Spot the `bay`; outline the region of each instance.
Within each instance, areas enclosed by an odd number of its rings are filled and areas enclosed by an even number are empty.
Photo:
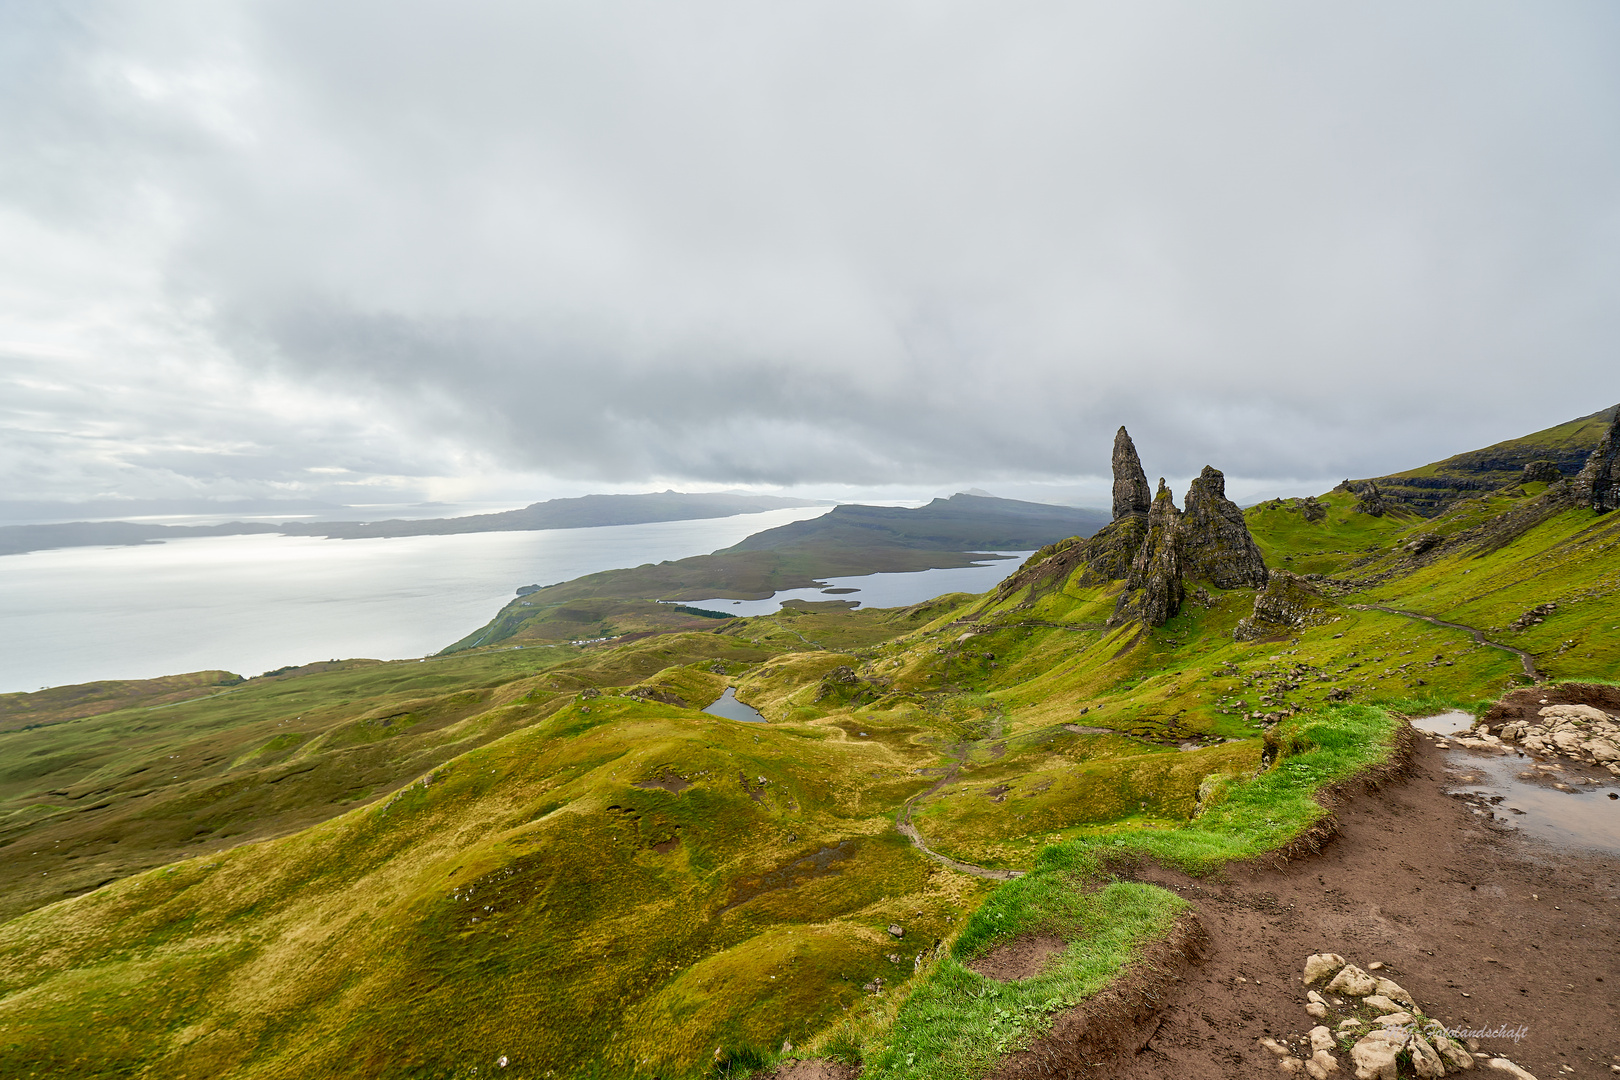
[[[858,576],[829,578],[820,586],[779,591],[769,598],[760,600],[735,600],[723,598],[680,601],[687,606],[742,616],[772,614],[790,599],[817,602],[833,600],[852,602],[855,607],[893,607],[913,605],[952,592],[981,593],[992,589],[1013,573],[1033,551],[987,553],[1006,557],[977,563],[968,567],[940,568],[908,572],[887,572]]]
[[[0,693],[107,679],[136,679],[219,668],[247,676],[288,665],[342,658],[400,659],[430,655],[485,624],[522,584],[551,584],[595,572],[710,553],[758,532],[825,513],[829,507],[800,507],[723,518],[572,529],[350,540],[268,535],[191,538],[141,546],[63,549],[0,557]]]

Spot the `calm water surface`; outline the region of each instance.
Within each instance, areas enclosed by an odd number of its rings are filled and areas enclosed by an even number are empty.
[[[205,537],[132,547],[62,549],[0,557],[0,693],[104,679],[140,678],[219,668],[250,676],[281,666],[335,658],[401,659],[432,654],[486,623],[522,584],[552,584],[593,572],[709,553],[769,528],[820,515],[829,507],[803,507],[714,519],[575,529],[353,540],[274,536]]]
[[[960,568],[935,569],[901,573],[879,573],[862,576],[828,578],[825,586],[780,591],[765,600],[733,600],[724,598],[680,601],[689,606],[744,616],[771,614],[780,609],[785,601],[796,599],[820,602],[832,600],[851,601],[858,607],[890,607],[910,605],[952,592],[980,593],[993,588],[1015,571],[1032,552],[996,552],[1011,557]]]

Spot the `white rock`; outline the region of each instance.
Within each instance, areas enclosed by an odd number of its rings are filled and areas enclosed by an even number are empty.
[[[1431,1044],[1441,1056],[1453,1069],[1464,1070],[1474,1068],[1474,1059],[1467,1049],[1445,1035],[1442,1029],[1432,1027],[1428,1034],[1428,1038]]]
[[[1404,1037],[1398,1042],[1392,1041],[1389,1032],[1374,1032],[1360,1040],[1351,1048],[1350,1053],[1357,1080],[1398,1080],[1396,1056],[1404,1044]]]
[[[1507,1059],[1499,1057],[1492,1057],[1487,1062],[1488,1067],[1501,1071],[1518,1080],[1537,1080],[1534,1076]]]
[[[1374,1023],[1388,1027],[1399,1027],[1403,1028],[1412,1024],[1414,1019],[1411,1014],[1404,1011],[1398,1011],[1377,1017]]]
[[[1315,1080],[1326,1080],[1330,1076],[1338,1071],[1339,1067],[1337,1059],[1328,1050],[1318,1050],[1305,1063],[1305,1068],[1308,1074]]]
[[[1349,1018],[1341,1021],[1338,1025],[1338,1030],[1342,1031],[1349,1031],[1364,1026],[1361,1020],[1353,1018]]]
[[[1588,705],[1574,704],[1561,704],[1546,707],[1539,710],[1539,715],[1548,719],[1572,721],[1604,722],[1609,720],[1608,715],[1601,710]]]
[[[1291,1056],[1280,1059],[1278,1063],[1280,1070],[1289,1074],[1298,1074],[1303,1070],[1304,1064],[1300,1059]]]
[[[1436,1051],[1421,1035],[1414,1033],[1411,1037],[1409,1045],[1413,1067],[1418,1077],[1431,1078],[1444,1077],[1447,1071],[1445,1063]]]
[[[1610,740],[1591,740],[1584,744],[1583,748],[1594,758],[1600,762],[1620,761],[1620,751]]]
[[[1326,988],[1329,992],[1336,992],[1356,997],[1364,997],[1375,992],[1377,985],[1373,977],[1354,965],[1347,964],[1329,983]]]
[[[1378,977],[1375,980],[1378,994],[1382,996],[1407,1005],[1414,1005],[1414,1000],[1408,992],[1398,984],[1386,978]]]
[[[1326,1017],[1328,1012],[1327,1006],[1323,1003],[1319,1001],[1309,1002],[1305,1007],[1305,1011],[1311,1016],[1316,1019],[1322,1019]]]
[[[1363,1003],[1381,1013],[1393,1013],[1402,1011],[1402,1007],[1387,997],[1376,993],[1365,998]]]
[[[1260,1045],[1280,1057],[1286,1057],[1289,1053],[1287,1047],[1270,1038],[1263,1038],[1259,1040]]]
[[[1560,749],[1567,752],[1573,752],[1579,750],[1581,743],[1581,739],[1578,733],[1568,730],[1559,730],[1552,735],[1552,742]]]
[[[1325,1026],[1318,1025],[1308,1033],[1313,1051],[1332,1050],[1336,1045],[1332,1032]]]
[[[1329,953],[1320,953],[1309,956],[1305,961],[1303,982],[1308,985],[1334,975],[1346,965],[1345,958],[1337,954]]]

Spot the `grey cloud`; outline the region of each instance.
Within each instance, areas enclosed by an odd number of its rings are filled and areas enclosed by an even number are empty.
[[[1388,471],[1556,422],[1620,399],[1611,356],[1620,326],[1620,82],[1608,48],[1620,17],[1607,5],[1366,4],[1350,10],[1277,3],[1101,5],[413,4],[280,2],[77,7],[77,17],[24,26],[42,82],[7,81],[0,133],[34,152],[0,171],[6,205],[68,236],[130,220],[163,222],[113,254],[161,270],[149,293],[127,286],[176,344],[240,371],[364,407],[368,424],[246,418],[254,459],[149,453],[153,465],[208,485],[228,476],[285,483],[313,463],[404,477],[485,467],[617,484],[651,476],[715,483],[1052,483],[1101,472],[1114,426],[1129,424],[1152,471],[1186,477],[1208,462],[1260,484]],[[173,409],[173,423],[212,430],[195,410]]]

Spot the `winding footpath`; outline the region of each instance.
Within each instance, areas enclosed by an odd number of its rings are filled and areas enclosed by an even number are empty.
[[[920,801],[934,794],[955,781],[967,757],[967,745],[958,747],[958,756],[935,784],[907,800],[896,819],[896,829],[908,839],[916,849],[928,857],[957,871],[990,880],[1004,881],[1023,876],[1023,872],[1019,871],[992,869],[958,861],[931,848],[911,821],[912,811]]]
[[[1443,620],[1427,615],[1378,604],[1352,604],[1347,606],[1359,610],[1374,610],[1428,622],[1435,625],[1469,633],[1477,643],[1516,655],[1520,660],[1525,674],[1535,682],[1541,682],[1543,678],[1536,668],[1532,654],[1521,649],[1487,639],[1482,631],[1473,627]]]

